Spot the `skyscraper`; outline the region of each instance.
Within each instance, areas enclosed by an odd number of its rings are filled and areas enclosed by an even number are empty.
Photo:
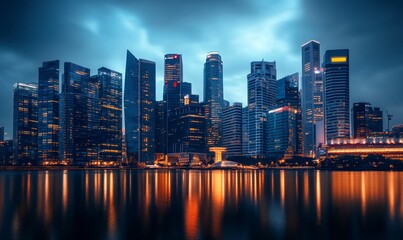
[[[367,138],[373,132],[383,132],[383,116],[382,112],[379,108],[375,107],[373,108],[370,103],[363,102],[353,103],[352,114],[352,129],[353,133],[352,134],[354,138]]]
[[[38,148],[39,162],[42,164],[54,164],[58,163],[59,132],[59,60],[44,62],[39,69],[38,86]]]
[[[90,78],[90,69],[68,62],[64,62],[64,72],[62,82],[62,91],[60,95],[59,115],[60,119],[59,144],[59,159],[62,163],[79,164],[86,164],[98,160],[99,156],[98,140],[99,114],[100,108],[98,94],[99,88],[99,84],[96,77]]]
[[[340,50],[330,50],[326,51],[323,61],[324,73],[324,87],[325,125],[325,138],[328,143],[330,139],[344,138],[350,138],[350,118],[349,95],[349,49],[342,49]]]
[[[34,83],[27,84],[21,83],[16,83],[13,87],[13,129],[14,163],[22,165],[36,165],[38,156],[38,86]]]
[[[167,111],[173,111],[175,108],[180,106],[181,94],[181,85],[183,81],[183,73],[182,54],[166,54],[164,60],[164,84],[163,99],[166,104]]]
[[[224,108],[223,115],[223,146],[227,148],[227,153],[226,151],[227,156],[241,156],[242,154],[242,110],[242,103],[236,102],[231,106]]]
[[[294,73],[278,80],[277,83],[277,93],[276,100],[277,104],[276,108],[289,107],[296,111],[295,114],[295,133],[293,133],[296,138],[293,154],[298,155],[303,155],[303,143],[302,120],[302,114],[301,109],[300,94],[298,89],[299,75],[298,73]]]
[[[316,122],[322,120],[314,117],[320,115],[314,114],[320,112],[320,104],[319,106],[320,99],[317,98],[318,95],[322,94],[320,85],[322,84],[322,79],[317,75],[320,74],[320,43],[314,40],[312,40],[301,46],[302,54],[302,76],[301,80],[302,84],[301,107],[302,111],[302,121],[303,135],[304,137],[303,142],[304,146],[303,150],[305,156],[313,156],[316,148],[315,133],[315,126]],[[315,96],[317,102],[315,106]]]
[[[99,159],[105,162],[120,162],[122,159],[122,74],[118,72],[103,67],[99,69],[97,79],[99,83],[99,96],[100,110],[99,131],[99,135],[98,139],[99,143]]]
[[[154,162],[155,144],[155,88],[156,80],[155,76],[156,67],[154,62],[142,59],[138,59],[129,51],[127,51],[124,98],[125,120],[125,132],[127,151],[127,157],[129,162]]]
[[[279,108],[275,108],[269,111],[268,116],[267,126],[268,144],[268,156],[273,157],[280,159],[286,154],[292,156],[296,154],[297,148],[297,132],[296,125],[297,123],[296,118],[297,110],[288,106],[284,106]]]
[[[168,153],[203,153],[206,151],[205,130],[205,124],[206,120],[203,106],[199,104],[190,104],[190,103],[177,108],[169,117],[169,124],[170,128],[168,132]]]
[[[223,63],[220,54],[217,52],[211,52],[206,56],[206,61],[204,65],[204,103],[206,107],[207,125],[206,123],[207,143],[207,147],[222,146],[222,122],[223,100]]]
[[[166,135],[165,124],[166,126],[165,119],[165,107],[166,107],[165,103],[162,99],[161,101],[156,101],[155,109],[155,153],[166,153],[165,148],[166,150]]]
[[[257,61],[251,63],[251,73],[247,75],[248,83],[248,95],[249,129],[248,133],[249,141],[249,151],[248,155],[255,157],[265,157],[267,150],[267,136],[265,128],[266,128],[267,114],[270,109],[276,105],[276,62]]]
[[[242,108],[242,155],[245,156],[249,155],[249,111],[247,106]]]

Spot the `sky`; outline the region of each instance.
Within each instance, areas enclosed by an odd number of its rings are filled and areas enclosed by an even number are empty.
[[[94,1],[76,0],[63,1],[51,0],[6,0],[1,4],[0,25],[0,126],[5,126],[6,138],[12,138],[12,85],[17,82],[37,82],[38,70],[43,61],[59,59],[63,62],[72,62],[89,68],[94,76],[98,68],[105,67],[124,73],[127,48],[138,58],[155,61],[157,70],[157,100],[162,99],[163,77],[163,58],[166,53],[181,53],[183,58],[184,81],[191,82],[194,93],[203,96],[203,67],[208,51],[220,51],[224,66],[224,98],[229,101],[247,103],[247,78],[251,61],[276,61],[278,78],[301,71],[301,45],[312,39],[321,42],[321,57],[329,49],[350,48],[350,103],[364,101],[378,107],[393,114],[391,126],[403,123],[403,13],[403,2],[398,0],[369,0],[365,1],[345,0],[185,0],[98,0]]]

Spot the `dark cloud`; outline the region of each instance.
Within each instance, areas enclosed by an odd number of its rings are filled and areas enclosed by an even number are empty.
[[[331,1],[295,0],[275,1],[257,0],[253,1],[235,0],[152,0],[148,1],[120,0],[79,1],[75,0],[61,2],[52,0],[25,1],[19,0],[13,1],[7,0],[2,6],[3,11],[0,17],[0,94],[0,125],[5,125],[7,131],[11,134],[12,124],[12,85],[16,82],[28,82],[37,80],[37,69],[43,61],[57,59],[74,62],[90,68],[95,75],[97,67],[105,66],[124,73],[125,50],[129,49],[138,57],[157,61],[157,98],[162,98],[163,57],[165,53],[177,52],[183,54],[185,80],[193,83],[194,93],[202,95],[202,77],[203,65],[207,51],[219,50],[224,60],[224,87],[226,100],[246,102],[246,77],[251,61],[264,59],[270,61],[276,60],[279,77],[300,71],[300,45],[312,38],[321,41],[322,56],[326,49],[349,48],[351,57],[351,101],[367,101],[395,113],[394,124],[403,122],[403,97],[400,93],[403,86],[402,32],[399,25],[403,20],[401,12],[402,4],[398,1]]]

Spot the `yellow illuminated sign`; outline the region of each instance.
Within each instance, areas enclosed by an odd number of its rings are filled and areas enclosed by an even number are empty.
[[[347,61],[347,57],[343,56],[341,57],[332,57],[331,60],[332,63],[340,63],[345,62]]]

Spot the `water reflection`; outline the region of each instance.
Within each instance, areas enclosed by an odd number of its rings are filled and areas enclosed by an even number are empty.
[[[82,238],[110,239],[121,238],[153,239],[157,238],[186,239],[314,238],[396,238],[403,233],[403,172],[338,172],[316,171],[215,171],[153,170],[149,171],[135,170],[93,170],[91,171],[54,171],[0,172],[0,236],[13,239]]]

